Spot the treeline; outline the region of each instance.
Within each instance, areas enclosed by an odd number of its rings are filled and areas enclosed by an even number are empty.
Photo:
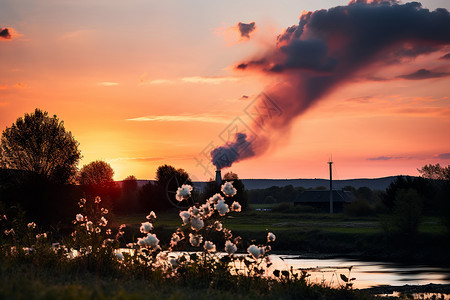
[[[101,197],[103,206],[115,214],[125,214],[148,213],[152,210],[156,212],[184,209],[196,203],[202,204],[211,196],[220,192],[220,187],[213,181],[208,182],[206,188],[202,191],[194,189],[190,198],[180,202],[175,199],[176,190],[183,184],[192,185],[192,181],[186,171],[169,165],[163,165],[157,168],[156,181],[150,181],[140,188],[135,176],[129,176],[120,183],[112,181],[90,181],[84,184],[63,184],[51,180],[34,172],[5,169],[0,169],[0,212],[7,210],[14,210],[28,220],[47,225],[67,224],[73,219],[78,209],[78,202],[80,198],[93,199],[97,196]],[[243,184],[236,173],[229,172],[224,175],[223,182],[232,181],[238,192],[236,196],[230,199],[240,202],[243,210],[247,209],[247,193]]]

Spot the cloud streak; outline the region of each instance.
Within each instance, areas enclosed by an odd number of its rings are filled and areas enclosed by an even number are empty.
[[[231,122],[229,118],[220,115],[208,114],[193,114],[191,115],[153,115],[134,118],[126,119],[126,121],[141,122],[193,122],[214,123],[226,123]]]
[[[444,153],[437,155],[436,158],[440,159],[444,159],[449,160],[450,158],[450,153]]]
[[[221,84],[229,82],[236,82],[240,80],[240,77],[232,76],[188,76],[177,79],[173,80],[165,79],[157,79],[151,80],[141,77],[140,82],[143,84],[155,85],[174,84],[180,83],[201,84],[215,84],[213,85]]]
[[[166,157],[117,157],[119,158],[115,158],[108,161],[109,163],[119,161],[134,161],[143,162],[154,161],[158,161],[166,159]]]
[[[398,76],[398,78],[400,78],[410,80],[421,80],[434,78],[438,78],[450,76],[450,73],[439,72],[435,72],[425,69],[420,69],[415,72],[409,74]]]
[[[384,161],[393,160],[408,159],[412,159],[410,158],[401,157],[385,156],[381,156],[377,157],[367,158],[367,160],[372,161]]]
[[[192,83],[198,83],[215,84],[219,84],[227,82],[234,82],[239,80],[239,78],[237,77],[217,76],[210,76],[212,77],[204,76],[193,76],[191,77],[185,77],[181,79],[183,82]]]
[[[101,86],[109,87],[114,86],[116,86],[120,84],[116,82],[98,82],[97,84]]]

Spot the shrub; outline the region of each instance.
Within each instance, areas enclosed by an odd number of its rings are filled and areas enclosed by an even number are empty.
[[[344,214],[354,217],[359,217],[370,216],[374,214],[374,210],[367,201],[360,199],[357,200],[349,204],[344,207]]]

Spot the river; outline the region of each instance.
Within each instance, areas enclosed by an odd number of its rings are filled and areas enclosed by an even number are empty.
[[[344,283],[340,278],[340,273],[348,277],[349,275],[349,268],[352,267],[350,275],[350,278],[355,278],[353,287],[360,289],[383,285],[390,285],[394,286],[407,285],[423,285],[431,283],[438,284],[450,284],[450,268],[431,267],[420,265],[404,265],[392,263],[374,262],[362,261],[350,259],[339,259],[335,258],[331,259],[321,259],[302,258],[297,255],[269,255],[273,264],[272,269],[282,269],[287,270],[292,266],[294,270],[306,269],[310,275],[309,281],[315,283],[323,283],[335,286]]]

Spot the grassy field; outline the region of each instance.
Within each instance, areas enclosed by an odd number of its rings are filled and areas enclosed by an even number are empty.
[[[395,239],[384,232],[381,224],[385,216],[351,217],[341,213],[332,214],[320,213],[295,213],[271,211],[257,211],[256,208],[274,208],[270,205],[252,205],[248,211],[229,215],[223,220],[224,226],[232,230],[235,236],[239,235],[246,239],[262,243],[269,231],[276,234],[277,239],[272,248],[274,253],[288,253],[317,255],[322,254],[334,254],[338,256],[354,256],[382,260],[410,260],[414,262],[429,263],[450,263],[450,258],[445,249],[448,243],[443,235],[444,229],[437,217],[424,217],[420,225],[418,235],[413,238],[407,237],[396,237]],[[182,223],[177,211],[158,214],[158,218],[154,224],[159,235],[168,237]],[[137,232],[141,222],[145,222],[145,215],[130,215],[126,216],[116,216],[111,220],[115,226],[126,224],[131,232]],[[416,251],[419,247],[422,251]]]

